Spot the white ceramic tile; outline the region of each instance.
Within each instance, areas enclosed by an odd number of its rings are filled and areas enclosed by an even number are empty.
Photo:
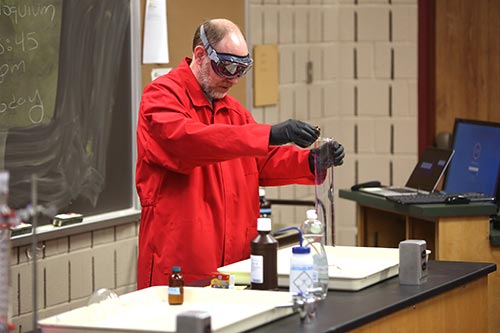
[[[294,10],[294,43],[306,43],[308,40],[308,15],[309,9],[304,6],[296,6]]]
[[[87,250],[83,250],[81,251],[75,252],[68,255],[68,259],[70,262],[69,270],[69,275],[71,299],[78,299],[83,297],[87,297],[93,292],[92,287],[92,252]]]
[[[354,25],[354,18],[355,12],[353,7],[347,7],[341,6],[339,10],[339,41],[354,41],[354,32],[355,34]]]
[[[42,264],[40,266],[40,272],[44,274],[45,297],[47,306],[52,306],[58,304],[64,303],[69,301],[69,266],[68,264],[69,260],[68,256],[59,256],[44,259]]]
[[[281,85],[291,83],[293,83],[295,74],[294,71],[294,59],[295,47],[291,46],[279,46],[279,84]]]
[[[344,43],[338,45],[339,49],[339,78],[347,78],[354,79],[354,56],[356,45],[352,43]]]
[[[137,229],[136,224],[134,221],[133,223],[129,223],[121,225],[119,225],[115,227],[116,239],[117,241],[125,239],[134,238],[137,236]]]
[[[406,43],[404,44],[396,44],[394,47],[394,74],[395,78],[417,78],[417,48],[416,44],[412,43]]]
[[[97,246],[102,244],[106,244],[114,241],[115,235],[115,230],[113,226],[109,228],[94,230],[92,233],[92,242],[93,246]]]
[[[418,11],[417,6],[412,4],[413,5],[397,5],[392,7],[393,27],[393,41],[408,41],[417,42],[417,36],[418,18],[417,20]]]
[[[280,115],[278,111],[278,107],[274,105],[270,105],[272,106],[265,106],[264,109],[264,115],[265,123],[270,124],[275,124],[279,122],[280,122]]]
[[[325,117],[335,117],[340,114],[339,105],[339,86],[337,82],[330,82],[323,85],[323,91],[322,95],[323,99],[323,108],[324,106],[323,115]]]
[[[390,174],[389,169],[390,171],[389,163],[390,165],[390,160],[388,156],[375,155],[371,154],[364,155],[358,155],[359,169],[359,182],[362,182],[374,180],[378,180],[385,184],[389,184]]]
[[[307,121],[309,112],[308,107],[309,107],[308,100],[308,96],[307,87],[305,86],[296,86],[295,89],[294,97],[295,108],[294,113],[294,117],[299,120],[306,121]]]
[[[337,6],[329,6],[327,7],[323,7],[323,21],[322,19],[323,25],[323,40],[327,42],[331,42],[339,40],[339,11]]]
[[[50,257],[62,254],[65,254],[69,252],[69,246],[68,248],[69,242],[68,243],[69,238],[67,237],[62,237],[64,238],[59,238],[52,240],[48,240],[43,243],[44,247],[42,251],[43,251],[43,255],[45,255],[45,257]]]
[[[117,287],[131,284],[136,282],[137,270],[137,239],[130,239],[122,241],[116,243],[116,275]]]
[[[324,69],[323,68],[323,46],[319,44],[311,44],[309,47],[308,57],[308,61],[312,62],[312,79],[313,83],[320,81],[324,79],[323,76]]]
[[[358,41],[389,41],[389,9],[384,6],[360,6],[357,8],[358,20]]]
[[[264,44],[274,44],[278,42],[278,12],[276,7],[272,6],[268,6],[264,12],[263,18],[264,36]]]
[[[404,186],[408,179],[417,162],[417,158],[416,154],[414,155],[402,155],[398,156],[398,155],[393,156],[393,169],[394,185],[399,186]]]
[[[333,80],[337,78],[339,74],[338,72],[339,70],[339,49],[338,44],[333,44],[329,43],[329,44],[323,46],[322,49],[323,54],[322,56],[323,66],[322,64],[323,71],[322,76],[323,80]]]
[[[385,154],[390,153],[390,147],[391,129],[390,131],[391,125],[391,119],[384,117],[378,117],[374,119],[375,135],[375,152],[378,153]]]
[[[91,232],[85,232],[87,233],[83,233],[69,236],[69,248],[70,252],[85,248],[89,248],[91,246],[92,242],[92,236]]]
[[[320,119],[323,114],[323,101],[322,94],[323,90],[321,85],[313,84],[308,86],[308,91],[309,97],[308,95],[309,107],[309,119],[314,120]]]
[[[294,112],[294,86],[280,86],[279,105],[279,111],[280,120],[285,120],[293,118]]]
[[[394,117],[406,117],[410,115],[410,108],[409,89],[407,81],[403,80],[398,80],[391,83],[392,89],[392,98],[393,104],[392,109],[392,113]]]
[[[322,12],[322,8],[318,7],[312,7],[309,11],[309,17],[308,42],[321,42],[323,39],[323,32],[322,27],[323,29],[322,19],[323,17]]]
[[[387,82],[372,80],[360,80],[358,83],[358,116],[389,116],[389,83]]]
[[[374,76],[374,54],[373,43],[364,43],[357,43],[356,46],[357,62],[356,60],[357,66],[357,78],[364,79],[371,78]]]
[[[339,89],[340,94],[339,98],[340,102],[340,114],[343,115],[354,116],[355,110],[354,100],[355,98],[355,83],[352,81],[341,81]]]
[[[92,250],[94,277],[94,291],[102,288],[115,289],[115,261],[114,254],[116,246],[114,242],[107,245],[104,245],[93,248]]]
[[[249,9],[250,12],[251,22],[249,25],[249,32],[251,44],[254,45],[263,44],[264,40],[263,21],[264,11],[263,7],[259,6],[255,6],[251,5]]]
[[[417,124],[418,126],[417,119],[413,118],[409,118],[405,119],[394,119],[394,153],[398,154],[402,153],[415,154],[417,153],[418,144],[417,139],[418,137]]]
[[[374,49],[375,56],[374,57],[374,71],[376,79],[387,79],[391,77],[391,49],[392,45],[390,43],[382,42],[376,42]]]
[[[294,57],[294,72],[295,70],[294,77],[295,83],[306,83],[307,76],[307,63],[309,59],[308,53],[308,48],[306,45],[302,45],[295,48]]]
[[[294,13],[293,8],[289,7],[284,7],[279,9],[278,13],[279,17],[279,28],[278,42],[281,44],[287,44],[292,43],[294,39],[293,36],[293,29]]]
[[[374,122],[372,118],[360,118],[357,120],[358,132],[358,153],[375,153],[375,129]]]

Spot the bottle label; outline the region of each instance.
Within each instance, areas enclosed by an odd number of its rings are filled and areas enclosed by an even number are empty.
[[[260,214],[265,214],[270,215],[272,211],[272,209],[270,208],[260,208]]]
[[[290,273],[290,282],[289,289],[290,287],[290,292],[295,293],[307,293],[308,289],[312,288],[317,280],[317,273],[314,271],[312,266],[293,267],[292,265]]]
[[[263,256],[257,255],[251,255],[251,274],[250,278],[252,283],[263,283],[263,266],[264,260]]]
[[[178,287],[169,287],[168,290],[168,294],[171,295],[181,295],[181,289]]]

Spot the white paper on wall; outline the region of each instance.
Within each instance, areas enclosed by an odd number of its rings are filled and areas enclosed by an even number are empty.
[[[143,56],[143,64],[154,63],[168,63],[169,61],[168,39],[167,28],[166,0],[147,0],[146,4],[144,33]]]

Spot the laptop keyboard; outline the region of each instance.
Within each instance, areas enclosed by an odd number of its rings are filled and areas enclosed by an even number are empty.
[[[445,203],[447,198],[457,195],[458,193],[450,194],[451,193],[446,194],[442,193],[435,192],[426,194],[406,195],[402,195],[390,196],[386,197],[387,200],[399,203],[400,204],[434,204]],[[461,194],[472,201],[489,201],[494,199],[482,193],[474,192],[459,193]]]

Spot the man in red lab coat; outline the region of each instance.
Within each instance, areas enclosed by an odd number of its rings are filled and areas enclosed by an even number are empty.
[[[218,267],[249,258],[251,240],[257,235],[256,222],[259,215],[259,202],[258,187],[294,184],[314,184],[314,157],[319,156],[320,150],[299,149],[310,146],[319,136],[319,130],[303,122],[291,119],[276,125],[258,124],[249,112],[234,98],[226,93],[253,66],[243,34],[235,24],[225,19],[205,21],[195,32],[192,59],[186,57],[177,68],[150,83],[143,92],[137,130],[138,157],[136,171],[136,184],[142,207],[139,236],[138,289],[156,285],[167,285],[172,266],[181,266],[186,283],[208,277]],[[321,147],[333,156],[325,167],[342,164],[344,153],[341,144],[334,142]]]

